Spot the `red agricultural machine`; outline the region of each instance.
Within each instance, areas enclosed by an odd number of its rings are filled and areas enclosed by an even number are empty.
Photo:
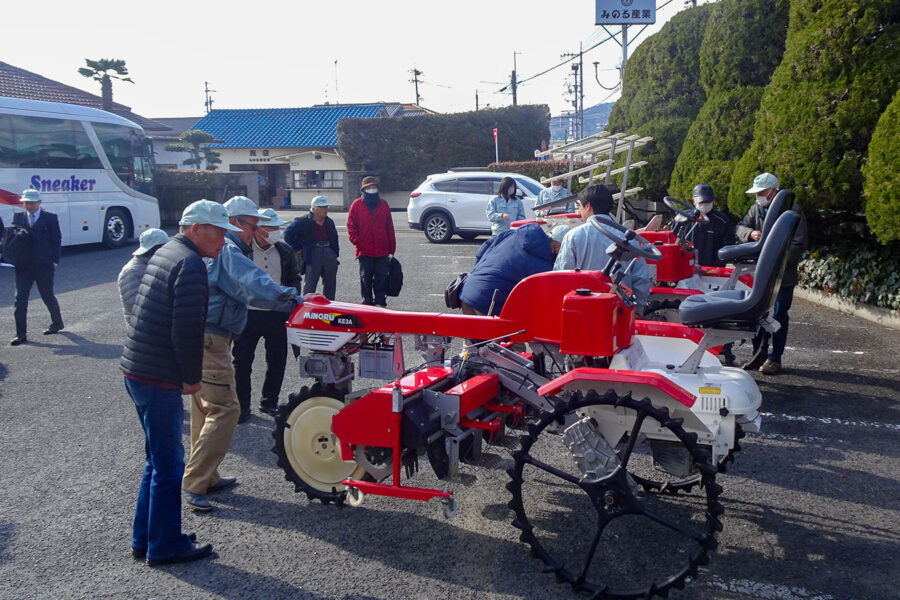
[[[289,341],[301,347],[300,374],[315,379],[279,409],[273,434],[278,462],[297,491],[325,503],[361,505],[366,495],[439,502],[448,518],[457,511],[452,485],[473,483],[476,472],[506,463],[513,525],[532,552],[561,581],[596,598],[640,598],[661,595],[693,578],[717,543],[716,535],[722,528],[721,487],[715,479],[735,457],[743,433],[759,431],[761,394],[752,378],[742,370],[722,366],[714,354],[722,344],[752,337],[759,327],[778,328],[770,316],[797,216],[787,212],[774,224],[760,254],[753,288],[687,296],[679,308],[682,324],[635,320],[632,295],[619,283],[623,275],[617,261],[663,258],[658,246],[609,219],[593,216],[590,223],[615,240],[606,269],[597,272],[565,271],[542,273],[525,279],[513,289],[499,316],[401,312],[313,297],[297,308],[288,323]],[[422,365],[406,370],[403,349],[404,339],[422,353]],[[382,387],[354,392],[355,377],[388,379]],[[421,475],[431,486],[410,485],[425,459],[437,478]],[[505,462],[490,449],[511,452]],[[529,353],[513,349],[528,342]]]

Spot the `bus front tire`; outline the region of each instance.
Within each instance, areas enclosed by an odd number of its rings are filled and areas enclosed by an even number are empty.
[[[104,247],[112,249],[123,246],[131,236],[131,230],[130,220],[128,214],[125,210],[118,208],[110,208],[106,214],[103,223],[103,230],[102,243]]]

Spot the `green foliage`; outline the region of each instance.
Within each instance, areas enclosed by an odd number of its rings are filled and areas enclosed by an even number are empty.
[[[737,215],[744,212],[752,200],[743,193],[756,174],[767,170],[777,175],[783,188],[792,188],[807,209],[840,209],[857,211],[862,208],[862,177],[860,168],[877,121],[900,84],[900,62],[897,58],[900,39],[900,4],[895,0],[795,0],[791,2],[789,25],[784,56],[763,96],[754,131],[754,140],[734,169],[728,201],[730,210]]]
[[[214,136],[202,130],[188,130],[179,135],[180,141],[167,145],[165,149],[172,152],[186,152],[190,154],[189,158],[185,159],[182,164],[188,166],[193,166],[198,170],[205,160],[208,169],[213,170],[222,162],[220,156],[222,154],[210,148],[203,147],[203,144],[208,144],[215,140]]]
[[[488,171],[499,172],[509,172],[516,173],[530,177],[540,183],[541,177],[549,177],[555,172],[562,172],[564,173],[569,171],[569,164],[567,160],[557,160],[539,161],[531,160],[531,161],[491,163],[488,167]],[[572,179],[572,186],[569,191],[574,194],[583,189],[586,185],[578,183],[578,175]],[[574,166],[576,169],[587,165],[589,163],[576,162]]]
[[[881,243],[886,244],[891,241],[900,240],[900,89],[879,119],[868,148],[868,157],[863,169],[866,218],[870,229]]]
[[[216,173],[214,171],[200,170],[172,170],[166,169],[157,171],[155,174],[156,185],[160,187],[194,187],[213,188],[219,186]]]
[[[704,38],[699,52],[701,83],[708,94],[738,87],[754,87],[767,85],[774,69],[781,61],[784,51],[788,20],[788,0],[724,0],[715,5],[704,33]]]
[[[707,97],[700,83],[699,50],[706,24],[715,6],[707,4],[683,11],[673,17],[660,31],[649,38],[636,49],[626,65],[624,85],[622,95],[611,111],[607,130],[654,137],[654,141],[635,151],[633,161],[646,160],[649,164],[634,172],[628,187],[639,186],[644,188],[643,197],[657,200],[667,194],[671,174],[689,128]]]
[[[103,59],[95,60],[85,59],[86,66],[78,69],[79,74],[85,77],[91,78],[101,84],[101,89],[102,105],[104,110],[112,110],[112,84],[111,79],[116,79],[127,82],[134,83],[129,77],[124,77],[129,74],[124,60],[120,59]]]
[[[891,309],[900,309],[900,245],[895,243],[888,246],[865,245],[855,242],[851,244],[822,248],[806,253],[799,264],[798,271],[800,285],[834,294],[855,302],[861,302]]]
[[[783,54],[788,18],[788,0],[725,0],[715,6],[708,22],[699,52],[701,81],[708,97],[689,130],[672,173],[669,190],[671,194],[685,199],[689,197],[694,184],[702,182],[712,185],[720,210],[726,208],[734,165],[750,145],[756,116],[763,90]]]
[[[713,92],[690,127],[673,171],[669,188],[670,194],[683,199],[689,199],[694,185],[701,182],[711,185],[716,196],[716,204],[719,209],[725,210],[734,165],[752,141],[752,133],[759,101],[763,93],[763,87],[745,87]]]
[[[367,171],[379,176],[381,188],[386,191],[416,188],[429,174],[444,172],[453,167],[464,166],[485,166],[495,161],[494,145],[492,129],[497,127],[499,155],[503,160],[523,160],[532,159],[542,140],[549,139],[550,109],[545,105],[500,108],[461,113],[400,118],[358,119],[342,119],[338,125],[339,150],[350,170]]]

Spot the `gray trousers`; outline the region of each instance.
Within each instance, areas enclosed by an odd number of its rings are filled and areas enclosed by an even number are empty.
[[[320,278],[323,282],[323,295],[330,300],[334,300],[336,291],[336,277],[338,266],[338,257],[330,246],[316,246],[312,248],[310,257],[304,257],[305,265],[305,279],[303,291],[304,294],[315,292]]]

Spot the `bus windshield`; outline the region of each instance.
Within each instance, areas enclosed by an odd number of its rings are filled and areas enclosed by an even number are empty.
[[[153,195],[153,173],[154,169],[152,143],[136,129],[120,125],[94,122],[91,124],[112,167],[119,179],[131,188],[149,195]]]

